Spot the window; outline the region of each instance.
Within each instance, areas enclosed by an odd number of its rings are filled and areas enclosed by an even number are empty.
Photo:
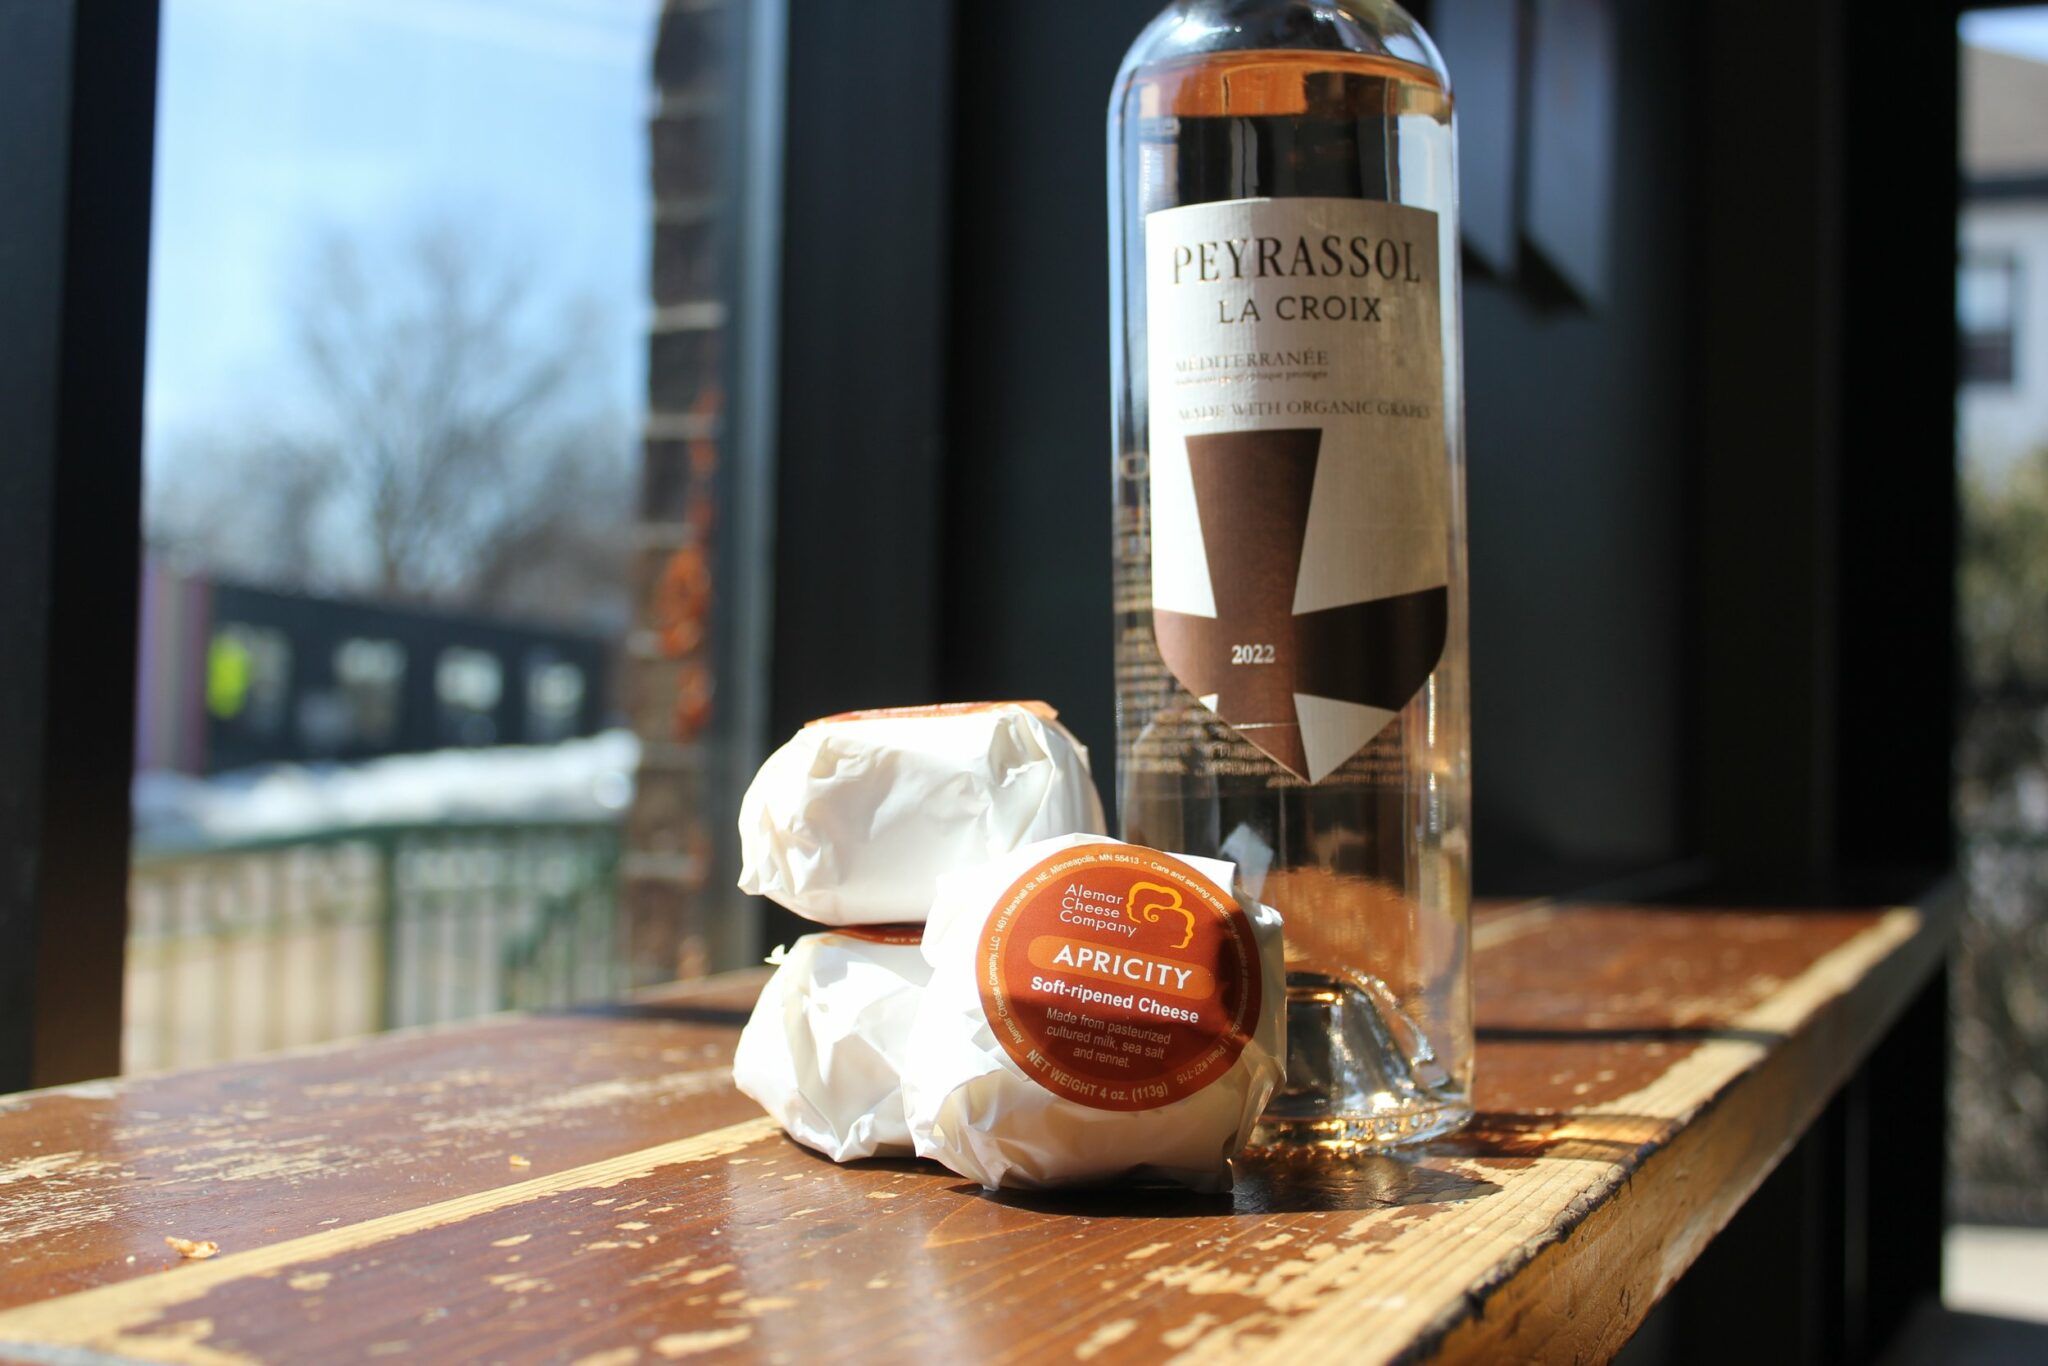
[[[2011,254],[1966,257],[1959,268],[1957,280],[1957,313],[1960,350],[1958,375],[1963,383],[2011,385],[2015,378],[2015,323],[2018,293],[2018,262]]]
[[[546,743],[563,740],[577,733],[585,699],[586,685],[583,671],[573,663],[552,658],[543,651],[529,658],[526,673],[526,740],[530,743]]]
[[[400,724],[406,659],[405,650],[397,641],[356,637],[347,640],[334,651],[334,671],[346,718],[347,737],[356,745],[366,749],[382,749],[397,736]]]
[[[443,651],[436,665],[435,689],[439,710],[440,735],[445,743],[458,746],[478,746],[491,744],[498,738],[495,713],[503,691],[502,668],[496,656],[477,650],[458,647]]]
[[[625,933],[640,902],[700,896],[696,864],[628,856],[626,809],[653,784],[682,797],[662,835],[730,826],[704,773],[704,717],[678,704],[709,660],[717,585],[707,568],[693,636],[670,630],[669,601],[642,589],[679,550],[708,563],[734,421],[723,414],[725,325],[746,310],[731,297],[727,138],[740,102],[746,7],[633,0],[161,0],[144,417],[149,613],[142,639],[136,784],[127,1044],[130,1065],[181,1065],[399,1024],[576,999],[754,957],[745,939],[694,954]],[[310,973],[339,1005],[324,1020],[301,1019]],[[292,965],[275,982],[242,980],[261,955]],[[216,922],[225,915],[239,936],[232,956]],[[621,867],[658,887],[618,886]],[[456,952],[458,934],[495,948]]]
[[[206,699],[208,712],[219,725],[258,738],[271,738],[279,734],[288,711],[291,682],[291,649],[284,633],[275,629],[231,623],[215,630],[207,656]]]

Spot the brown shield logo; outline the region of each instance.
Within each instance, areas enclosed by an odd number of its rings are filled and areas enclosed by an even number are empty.
[[[1155,609],[1155,633],[1165,662],[1182,685],[1246,739],[1297,777],[1317,783],[1368,743],[1423,685],[1441,657],[1447,632],[1448,592],[1445,586],[1297,614],[1294,610],[1323,431],[1317,428],[1236,431],[1187,436],[1186,445],[1216,616]]]

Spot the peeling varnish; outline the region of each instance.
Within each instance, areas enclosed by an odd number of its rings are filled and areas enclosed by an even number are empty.
[[[630,1278],[625,1284],[635,1288],[645,1285],[662,1283],[674,1272],[678,1271],[692,1263],[695,1259],[694,1254],[688,1254],[664,1263],[648,1271]]]
[[[58,1097],[93,1102],[112,1101],[121,1095],[121,1083],[115,1079],[103,1079],[56,1086],[29,1093],[24,1098]]]
[[[323,1272],[309,1272],[291,1276],[286,1283],[293,1290],[308,1293],[324,1290],[331,1282],[333,1278],[331,1273]]]
[[[40,1181],[59,1176],[91,1176],[115,1164],[95,1159],[87,1159],[81,1151],[66,1151],[18,1158],[0,1162],[0,1186],[31,1180]]]
[[[1284,1264],[1256,1278],[1212,1264],[1156,1269],[1147,1279],[1166,1273],[1191,1292],[1260,1296],[1262,1311],[1192,1341],[1175,1361],[1237,1362],[1255,1346],[1297,1353],[1305,1346],[1344,1343],[1349,1351],[1411,1342],[1427,1325],[1470,1314],[1461,1303],[1470,1290],[1511,1275],[1614,1194],[1637,1164],[1631,1159],[1551,1155],[1520,1170],[1498,1172],[1498,1194],[1395,1229],[1393,1237],[1357,1242],[1337,1253]],[[1640,1090],[1590,1110],[1561,1116],[1557,1134],[1596,1133],[1620,1119],[1661,1119],[1672,1133],[1757,1064],[1770,1049],[1760,1041],[1742,1038],[1711,1038]],[[1775,997],[1727,1022],[1726,1029],[1791,1035],[1829,1003],[1847,992],[1920,930],[1919,913],[1899,908],[1818,959]],[[1357,1238],[1399,1210],[1363,1214],[1346,1236]],[[1390,1284],[1372,1264],[1383,1256],[1399,1271]]]
[[[523,1233],[495,1240],[490,1244],[494,1247],[507,1248],[522,1245],[534,1236],[530,1233]]]
[[[584,1355],[574,1360],[570,1366],[631,1366],[640,1359],[639,1348],[629,1345],[622,1347],[602,1350]]]
[[[422,1133],[471,1132],[509,1136],[539,1128],[578,1112],[622,1107],[647,1102],[665,1103],[724,1089],[731,1081],[729,1065],[701,1070],[629,1079],[607,1079],[502,1104],[431,1119],[421,1126]]]
[[[1127,1338],[1136,1330],[1136,1321],[1128,1319],[1120,1319],[1101,1325],[1085,1340],[1075,1348],[1074,1354],[1077,1359],[1087,1361]]]
[[[1160,1340],[1165,1346],[1177,1350],[1184,1349],[1199,1340],[1213,1326],[1221,1321],[1217,1316],[1204,1312],[1196,1314],[1184,1324],[1161,1333]]]
[[[122,1171],[122,1164],[69,1151],[21,1157],[0,1162],[0,1245],[39,1240],[110,1221],[119,1210],[101,1191],[84,1184]]]
[[[653,1351],[662,1358],[674,1360],[702,1354],[745,1342],[753,1335],[752,1325],[742,1324],[730,1328],[695,1332],[670,1334],[657,1339],[651,1344]]]
[[[555,1286],[544,1277],[514,1273],[500,1273],[485,1277],[487,1283],[510,1294],[523,1296],[538,1292],[552,1291]]]
[[[179,1268],[178,1273],[123,1281],[0,1312],[0,1340],[70,1346],[212,1366],[239,1360],[216,1352],[211,1360],[180,1346],[176,1355],[162,1356],[170,1328],[190,1336],[184,1323],[145,1333],[141,1329],[229,1284],[361,1251],[406,1235],[457,1224],[542,1197],[580,1190],[614,1187],[664,1168],[716,1159],[779,1136],[780,1128],[764,1116],[703,1134],[544,1176],[223,1256]]]
[[[1171,1243],[1160,1242],[1147,1245],[1125,1254],[1123,1261],[1143,1261],[1170,1250]]]
[[[1360,1328],[1375,1341],[1393,1341],[1390,1318],[1406,1319],[1413,1314],[1432,1316],[1452,1308],[1464,1292],[1458,1276],[1468,1264],[1468,1248],[1492,1249],[1487,1256],[1498,1256],[1502,1235],[1554,1241],[1561,1207],[1603,1199],[1598,1173],[1619,1163],[1545,1156],[1526,1171],[1502,1172],[1493,1178],[1504,1188],[1497,1197],[1473,1203],[1505,1217],[1478,1219],[1452,1210],[1425,1220],[1446,1245],[1439,1251],[1413,1247],[1414,1256],[1400,1258],[1400,1279],[1412,1295],[1364,1293],[1376,1288],[1368,1281],[1354,1281],[1340,1305],[1316,1298],[1292,1322],[1274,1313],[1255,1313],[1223,1327],[1214,1314],[1198,1313],[1157,1339],[1173,1351],[1194,1347],[1198,1356],[1214,1356],[1225,1346],[1262,1346],[1281,1351],[1297,1338],[1310,1342],[1363,1341],[1361,1337],[1330,1338],[1320,1331],[1325,1325],[1324,1308],[1347,1310],[1327,1316],[1329,1322]],[[1679,1100],[1696,1109],[1701,1100],[1696,1087],[1719,1073],[1726,1082],[1730,1063],[1740,1071],[1750,1065],[1740,1051],[1722,1052],[1713,1065],[1686,1076],[1666,1075],[1639,1095],[1661,1102]],[[1397,1245],[1407,1251],[1408,1237],[1386,1238],[1392,1211],[1379,1210],[1346,1228],[1319,1226],[1303,1238],[1359,1239],[1370,1233],[1377,1240],[1360,1248],[1394,1254]],[[1296,1281],[1314,1275],[1343,1250],[1331,1242],[1318,1242],[1284,1265]],[[1601,1117],[1592,1112],[1582,1117],[1560,1116],[1559,1133],[1576,1128],[1592,1133]],[[1268,1252],[1288,1245],[1295,1235],[1284,1233],[1255,1242],[1235,1244]],[[1414,1265],[1429,1269],[1419,1280],[1411,1279]],[[1804,977],[1795,979],[1794,988],[1806,984]]]
[[[736,1268],[730,1263],[727,1263],[690,1272],[680,1278],[687,1284],[693,1286],[701,1285],[730,1273]]]
[[[152,1183],[160,1187],[175,1186],[180,1180],[212,1182],[275,1181],[289,1182],[336,1168],[358,1164],[366,1158],[362,1150],[352,1146],[308,1147],[321,1141],[318,1135],[272,1142],[264,1139],[224,1139],[197,1146],[195,1153],[213,1152],[211,1156],[195,1156],[171,1166],[172,1177]]]
[[[0,1357],[51,1360],[67,1366],[74,1360],[81,1366],[113,1366],[139,1360],[170,1362],[185,1366],[264,1366],[256,1358],[214,1347],[208,1341],[215,1327],[211,1319],[198,1318],[166,1326],[157,1332],[113,1333],[98,1350],[80,1359],[67,1354],[55,1357],[39,1353],[32,1357],[22,1351],[22,1347],[35,1347],[43,1344],[17,1342],[0,1333]]]

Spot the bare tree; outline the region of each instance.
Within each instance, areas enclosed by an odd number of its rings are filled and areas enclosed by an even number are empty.
[[[330,232],[311,251],[295,305],[294,357],[300,393],[291,418],[187,447],[172,476],[152,491],[151,530],[154,541],[216,573],[278,586],[614,624],[624,618],[624,532],[630,523],[631,435],[604,383],[604,328],[588,305],[541,301],[524,273],[493,258],[470,232],[439,222],[410,233],[394,252],[376,256],[360,239]]]

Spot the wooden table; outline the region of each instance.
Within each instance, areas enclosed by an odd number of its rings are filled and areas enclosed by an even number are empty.
[[[788,1142],[730,1083],[727,1061],[759,975],[736,975],[602,1012],[516,1016],[205,1070],[62,1088],[0,1100],[0,1359],[86,1366],[110,1361],[545,1360],[592,1366],[716,1357],[1151,1360],[1332,1356],[1348,1359],[1597,1359],[1615,1350],[1763,1179],[1938,968],[1942,931],[1921,911],[1703,912],[1532,905],[1483,912],[1476,931],[1479,1121],[1452,1140],[1318,1170],[1247,1164],[1234,1197],[1125,1190],[1040,1197],[990,1196],[933,1166],[903,1161],[837,1167]],[[165,1236],[218,1241],[216,1258],[181,1262]]]

